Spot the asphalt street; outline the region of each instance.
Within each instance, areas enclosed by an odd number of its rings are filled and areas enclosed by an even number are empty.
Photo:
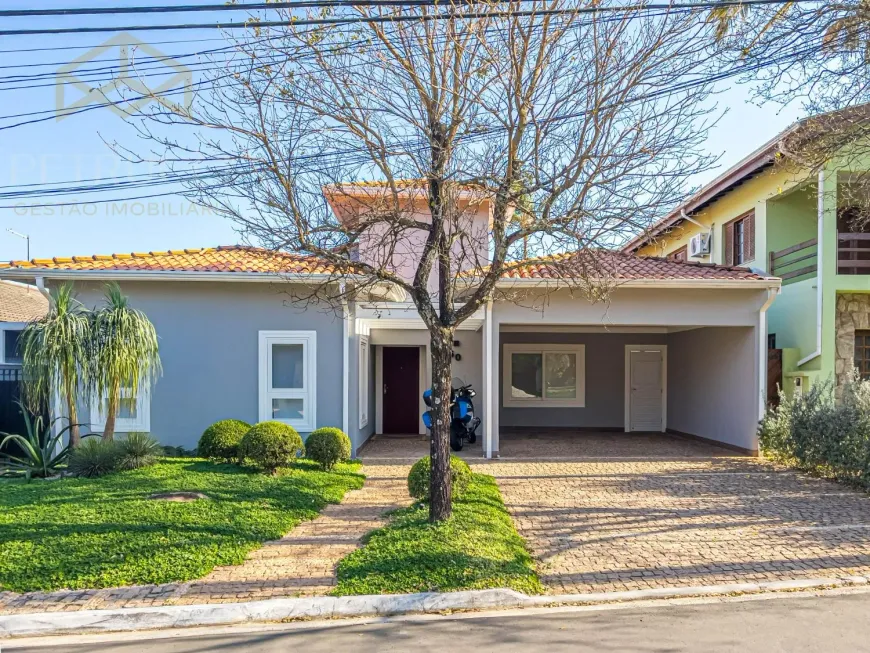
[[[148,633],[81,639],[55,638],[35,646],[22,642],[0,641],[0,651],[68,653],[204,653],[230,651],[265,653],[301,651],[308,653],[407,651],[417,653],[455,651],[497,651],[526,653],[635,651],[665,653],[680,651],[738,651],[742,653],[870,651],[870,592],[832,596],[788,597],[766,600],[734,601],[590,610],[567,609],[426,618],[400,618],[361,623],[326,622],[263,626],[250,633],[226,628],[185,636]]]

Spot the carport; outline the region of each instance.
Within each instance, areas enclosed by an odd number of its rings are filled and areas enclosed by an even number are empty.
[[[767,345],[765,312],[778,291],[779,281],[744,269],[672,262],[661,259],[632,259],[644,262],[603,301],[593,303],[550,280],[532,276],[505,280],[502,298],[487,309],[483,327],[483,453],[488,457],[510,456],[510,445],[501,448],[501,434],[510,434],[510,441],[542,429],[565,438],[584,432],[606,433],[617,439],[627,433],[663,432],[726,446],[744,453],[757,453],[757,423],[765,408]]]

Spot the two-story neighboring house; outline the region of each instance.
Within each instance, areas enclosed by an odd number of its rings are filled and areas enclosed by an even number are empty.
[[[787,138],[807,128],[814,117],[794,124],[699,190],[693,197],[624,247],[625,253],[750,268],[782,279],[781,292],[766,314],[772,366],[781,357],[783,389],[788,393],[829,377],[841,386],[853,365],[866,377],[870,372],[870,232],[870,226],[856,217],[865,212],[854,206],[856,194],[862,192],[855,182],[870,169],[861,156],[841,154],[826,162],[818,172],[801,171],[784,164],[780,149]]]
[[[74,281],[80,300],[89,307],[99,303],[105,280],[117,280],[133,305],[147,314],[157,329],[164,373],[150,393],[144,393],[116,425],[118,432],[149,431],[165,443],[193,447],[204,428],[218,419],[283,420],[304,434],[319,426],[338,426],[350,435],[356,452],[372,435],[425,435],[422,394],[430,380],[429,335],[410,301],[386,288],[353,298],[338,314],[293,299],[293,286],[336,282],[328,263],[311,256],[246,247],[226,247],[15,261],[0,265],[0,278],[26,280],[48,289],[65,280]],[[648,259],[618,252],[598,252],[618,283],[606,302],[593,303],[571,290],[550,259],[533,259],[513,268],[500,282],[498,298],[465,321],[455,335],[454,376],[478,390],[475,405],[483,421],[476,451],[487,457],[511,453],[499,436],[507,430],[520,435],[559,430],[567,438],[582,430],[606,431],[615,439],[625,432],[667,432],[714,441],[748,452],[757,450],[756,427],[766,399],[766,312],[781,282],[740,267]],[[408,279],[414,272],[420,246],[410,239],[390,247],[376,236],[362,243],[354,255],[365,261],[388,265]],[[487,262],[490,207],[487,198],[479,199],[465,235],[481,246],[455,255],[468,259],[453,262],[474,285],[474,270]],[[355,219],[365,211],[366,191],[378,184],[364,183],[325,189],[337,220]],[[400,199],[413,205],[420,221],[429,219],[424,186],[408,183]],[[96,431],[103,427],[100,400],[79,413]]]

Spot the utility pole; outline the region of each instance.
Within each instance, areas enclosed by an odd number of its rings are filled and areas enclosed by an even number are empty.
[[[30,238],[29,234],[24,234],[13,230],[10,228],[6,231],[16,236],[26,240],[27,259],[29,262],[30,258]]]

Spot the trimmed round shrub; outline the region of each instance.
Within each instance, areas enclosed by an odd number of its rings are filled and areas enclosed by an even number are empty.
[[[349,437],[340,429],[332,427],[323,427],[312,432],[308,437],[305,444],[307,457],[315,461],[325,470],[332,469],[336,463],[348,460],[351,454],[351,442]]]
[[[80,445],[71,452],[68,463],[68,470],[76,476],[90,478],[99,477],[117,470],[118,460],[118,448],[113,441],[105,441],[98,437],[85,437]]]
[[[305,447],[301,437],[295,429],[281,422],[273,421],[265,421],[257,424],[249,429],[242,439],[239,448],[239,458],[243,461],[248,461],[263,470],[273,473],[280,467],[288,466],[300,456],[305,454]]]
[[[123,439],[116,441],[115,445],[117,457],[117,468],[124,470],[133,470],[151,466],[156,463],[157,459],[163,452],[163,448],[157,440],[146,433],[131,432]]]
[[[203,432],[198,444],[198,454],[203,457],[230,462],[238,459],[240,442],[244,436],[250,429],[251,425],[243,421],[235,419],[225,419],[214,423]]]
[[[431,462],[430,457],[428,456],[417,461],[412,467],[408,476],[408,487],[410,495],[418,500],[428,501],[430,493],[430,484]],[[450,460],[450,466],[452,482],[452,498],[459,498],[466,490],[471,480],[472,472],[467,463],[459,457],[451,455]]]

